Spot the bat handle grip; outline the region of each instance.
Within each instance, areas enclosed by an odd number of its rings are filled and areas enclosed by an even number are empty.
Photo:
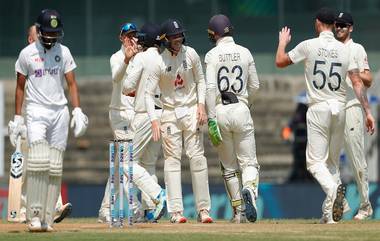
[[[21,152],[21,135],[18,135],[16,143],[16,151]]]

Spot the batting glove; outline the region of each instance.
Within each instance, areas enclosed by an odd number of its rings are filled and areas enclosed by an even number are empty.
[[[214,146],[218,146],[222,141],[222,138],[218,124],[216,119],[209,119],[208,122],[208,128],[209,136],[211,141]]]
[[[17,138],[20,135],[24,140],[26,137],[27,133],[27,129],[24,123],[24,118],[20,115],[15,115],[13,121],[9,121],[8,126],[8,131],[11,144],[15,147],[16,146]]]
[[[70,127],[73,128],[74,135],[75,137],[79,137],[83,135],[86,131],[88,124],[88,119],[86,115],[82,112],[81,108],[77,107],[76,106],[72,112],[72,118],[71,122]]]

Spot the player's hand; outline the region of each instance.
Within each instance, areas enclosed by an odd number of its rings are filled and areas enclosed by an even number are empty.
[[[153,120],[152,123],[152,135],[153,141],[158,141],[160,138],[160,124],[158,120],[156,119],[157,120]]]
[[[74,135],[75,137],[79,137],[83,135],[86,131],[88,124],[88,119],[86,115],[82,112],[81,108],[77,107],[76,106],[72,112],[72,118],[71,122],[70,127],[73,128]]]
[[[279,44],[282,44],[286,46],[291,40],[290,27],[289,29],[286,25],[285,27],[283,27],[279,33]]]
[[[27,129],[24,123],[24,119],[23,117],[19,115],[15,115],[13,121],[9,121],[8,126],[8,131],[11,144],[15,147],[16,145],[17,139],[19,135],[24,139],[26,138],[27,130]]]
[[[137,54],[138,52],[138,46],[136,40],[133,38],[126,38],[123,40],[123,44],[125,53],[125,58],[124,62],[127,64],[133,56]]]
[[[200,126],[204,125],[207,121],[207,117],[204,104],[198,104],[197,111],[197,122],[198,126]]]
[[[368,113],[366,116],[366,124],[367,132],[371,134],[372,135],[374,133],[375,129],[375,121],[371,113]]]

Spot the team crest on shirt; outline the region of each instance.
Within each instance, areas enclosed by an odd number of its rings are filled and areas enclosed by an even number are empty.
[[[56,55],[55,57],[55,61],[58,62],[60,62],[61,58],[59,55]]]
[[[184,81],[180,75],[178,73],[174,82],[174,85],[176,90],[180,89],[184,87]]]

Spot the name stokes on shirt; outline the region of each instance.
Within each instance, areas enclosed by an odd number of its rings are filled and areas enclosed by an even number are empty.
[[[330,58],[337,58],[339,57],[338,52],[336,49],[332,49],[318,48],[318,50],[317,55],[321,57]]]

